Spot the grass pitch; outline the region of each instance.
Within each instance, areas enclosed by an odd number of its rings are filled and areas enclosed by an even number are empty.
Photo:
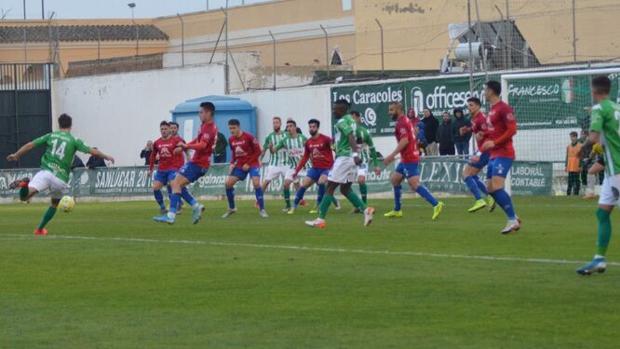
[[[329,211],[327,229],[317,231],[302,224],[311,217],[304,208],[291,217],[281,212],[281,201],[268,201],[269,220],[260,219],[251,202],[242,202],[238,214],[223,221],[224,202],[208,202],[205,220],[193,227],[187,210],[174,226],[160,225],[149,220],[158,212],[152,202],[78,204],[73,214],[58,213],[45,239],[31,236],[45,205],[0,205],[0,348],[593,348],[617,348],[620,338],[618,328],[620,309],[620,265],[611,265],[607,274],[580,278],[573,271],[594,253],[596,236],[595,203],[573,198],[517,198],[515,205],[524,222],[523,231],[509,237],[498,234],[505,222],[503,212],[467,214],[471,199],[450,199],[439,221],[431,222],[431,209],[418,199],[404,201],[405,218],[387,221],[381,214],[391,208],[390,200],[371,200],[379,213],[371,228],[362,228],[362,216],[350,214],[346,203],[342,211]],[[618,261],[617,237],[613,239],[608,259]]]

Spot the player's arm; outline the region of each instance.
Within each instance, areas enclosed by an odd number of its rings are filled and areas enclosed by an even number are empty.
[[[265,140],[263,145],[260,157],[262,159],[266,153],[269,148],[270,150],[271,139],[272,138],[268,136]]]
[[[260,144],[256,138],[254,138],[252,142],[252,146],[254,150],[251,157],[250,158],[250,163],[252,163],[259,162],[262,152],[262,148]]]
[[[371,160],[374,167],[378,167],[379,166],[379,162],[377,152],[375,147],[374,142],[368,131],[366,129],[364,136],[364,143],[368,144]]]
[[[153,150],[150,155],[149,160],[149,173],[152,173],[154,168],[156,158],[158,150],[156,145],[154,143]]]
[[[604,121],[604,116],[602,112],[602,109],[600,105],[597,105],[592,108],[591,113],[591,119],[590,130],[588,140],[594,144],[600,143],[600,134],[603,128]]]
[[[483,145],[482,151],[486,151],[500,146],[509,141],[517,132],[517,127],[516,120],[513,115],[513,111],[509,109],[504,117],[504,121],[506,125],[506,131],[498,137],[496,139],[487,141]]]
[[[21,157],[29,152],[33,149],[37,147],[47,143],[50,137],[49,133],[42,136],[32,141],[25,144],[16,152],[7,156],[7,161],[18,161]]]
[[[307,142],[304,146],[304,153],[298,164],[295,169],[295,176],[297,176],[297,175],[304,167],[308,161],[310,157],[310,153],[311,153],[307,144]]]
[[[399,142],[397,146],[393,152],[386,157],[385,156],[384,161],[383,161],[385,165],[388,165],[395,160],[395,158],[401,151],[407,147],[409,143],[409,139],[407,137],[403,137]]]
[[[90,151],[86,152],[96,157],[98,157],[111,162],[113,165],[115,161],[115,160],[113,157],[105,153],[104,153],[98,149],[92,148],[90,148]],[[77,149],[81,151],[79,148]]]

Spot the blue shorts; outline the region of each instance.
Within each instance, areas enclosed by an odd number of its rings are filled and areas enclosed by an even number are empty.
[[[251,167],[248,171],[244,171],[243,169],[235,167],[230,175],[236,177],[241,181],[245,180],[249,174],[251,178],[256,177],[260,177],[260,168],[258,167]]]
[[[178,173],[188,179],[190,183],[192,183],[196,181],[203,176],[208,172],[208,168],[204,168],[199,166],[192,162],[187,162],[181,169]]]
[[[400,162],[396,168],[396,172],[399,173],[407,178],[407,179],[411,177],[419,176],[419,172],[418,163],[404,163]]]
[[[177,172],[176,170],[172,170],[162,171],[158,170],[154,173],[153,180],[162,183],[163,185],[167,185],[171,182],[173,181],[176,176]]]
[[[487,178],[491,178],[497,176],[501,177],[506,178],[509,173],[512,166],[513,160],[509,158],[497,157],[499,158],[492,159],[489,163],[487,170]]]
[[[306,177],[311,178],[314,182],[318,182],[319,178],[324,175],[326,176],[329,174],[329,170],[327,169],[311,168],[307,170]]]
[[[490,154],[487,152],[483,152],[479,157],[479,161],[477,162],[468,162],[469,166],[473,167],[480,170],[484,168],[489,163],[490,159]]]

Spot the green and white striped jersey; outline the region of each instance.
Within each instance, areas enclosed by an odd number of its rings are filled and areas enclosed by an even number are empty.
[[[272,153],[268,150],[270,149],[269,145],[271,144],[275,147],[287,136],[287,132],[281,131],[279,133],[273,132],[269,134],[265,140],[263,147],[270,156],[268,165],[273,166],[287,166],[287,152],[283,149]]]
[[[295,168],[298,164],[303,156],[305,150],[304,146],[307,140],[306,136],[299,134],[294,138],[289,135],[282,140],[276,145],[276,150],[285,150],[287,157],[287,165],[291,168]]]
[[[612,176],[620,174],[620,106],[606,98],[598,104],[593,106],[591,114],[591,123],[590,130],[600,133],[601,139],[601,143],[604,147],[605,151],[605,173]]]
[[[363,124],[358,124],[356,130],[355,129],[357,144],[361,145],[360,157],[364,165],[370,164],[371,160],[374,167],[378,166],[378,160],[376,150],[371,136],[367,128]]]

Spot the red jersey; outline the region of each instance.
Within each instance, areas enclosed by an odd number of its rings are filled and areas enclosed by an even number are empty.
[[[191,162],[203,168],[208,168],[210,165],[211,158],[217,139],[218,130],[214,121],[209,123],[202,123],[200,131],[196,138],[187,144],[187,148],[194,150],[194,153]]]
[[[395,136],[398,142],[403,139],[408,139],[409,142],[405,148],[401,150],[401,163],[418,163],[420,158],[419,150],[417,148],[417,142],[414,130],[412,125],[409,119],[404,115],[400,115],[396,121],[395,130]]]
[[[251,167],[260,167],[259,159],[261,152],[261,147],[257,139],[249,133],[243,132],[239,137],[230,136],[229,141],[230,146],[233,155],[231,163],[235,165],[236,168],[242,168],[246,163]]]
[[[173,154],[175,168],[176,166],[178,169],[182,168],[185,163],[185,158],[186,152],[184,151],[178,154],[174,153]],[[184,143],[186,143],[184,139],[177,135],[178,136],[172,136],[178,138],[179,142]]]
[[[331,146],[332,142],[331,138],[320,133],[316,138],[309,138],[304,145],[304,155],[297,166],[296,171],[297,173],[304,167],[308,160],[311,160],[312,164],[312,168],[323,169],[329,169],[333,166],[334,160],[333,154]]]
[[[482,149],[481,148],[485,141],[489,139],[488,136],[488,129],[486,117],[480,110],[472,120],[472,125],[471,129],[473,133],[476,140],[478,149]]]
[[[153,149],[149,161],[149,168],[152,172],[156,160],[158,159],[158,170],[163,171],[178,170],[182,167],[183,163],[179,165],[178,160],[179,155],[174,153],[174,151],[177,146],[183,140],[177,136],[173,136],[167,139],[159,138],[153,144]]]
[[[490,111],[486,117],[486,121],[488,129],[488,139],[493,140],[496,146],[490,150],[490,158],[493,159],[500,157],[506,158],[515,159],[515,153],[512,138],[516,134],[517,130],[516,120],[511,107],[503,101],[500,101],[492,106]]]

